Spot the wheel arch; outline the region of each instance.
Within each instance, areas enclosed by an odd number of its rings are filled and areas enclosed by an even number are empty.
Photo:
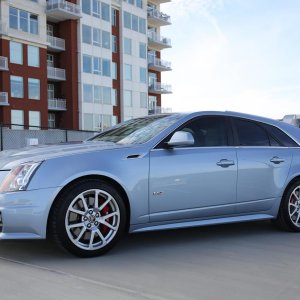
[[[123,199],[126,210],[126,229],[127,233],[129,231],[131,211],[129,200],[128,196],[125,190],[120,183],[119,183],[115,180],[109,177],[102,175],[88,175],[80,177],[79,177],[71,181],[62,188],[56,196],[54,200],[51,205],[48,215],[47,221],[46,236],[48,239],[50,231],[49,233],[50,226],[49,225],[53,209],[58,201],[60,197],[65,191],[71,187],[76,185],[80,182],[91,179],[96,180],[101,180],[111,185],[119,192],[122,199]]]
[[[286,193],[293,184],[298,180],[300,180],[300,174],[297,174],[297,175],[290,179],[290,180],[286,186],[285,187],[282,195],[282,199],[284,197]]]

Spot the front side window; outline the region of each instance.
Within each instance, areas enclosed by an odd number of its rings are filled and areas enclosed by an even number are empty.
[[[234,124],[237,132],[238,138],[238,145],[241,146],[270,146],[270,141],[267,133],[266,130],[254,122],[246,120],[236,118],[235,120],[234,118]]]
[[[220,147],[228,145],[227,128],[225,120],[223,117],[202,117],[191,121],[184,125],[179,128],[180,131],[185,131],[191,133],[193,137],[195,142],[194,147]]]
[[[14,42],[10,41],[10,63],[21,64],[23,64],[23,48],[21,43]]]
[[[39,52],[39,48],[34,46],[28,46],[28,66],[37,67],[39,67],[40,63]]]
[[[29,78],[28,81],[28,95],[29,99],[39,100],[40,98],[40,81],[39,79]]]
[[[24,77],[14,76],[10,76],[11,90],[11,97],[18,98],[23,98],[24,96],[23,78]]]

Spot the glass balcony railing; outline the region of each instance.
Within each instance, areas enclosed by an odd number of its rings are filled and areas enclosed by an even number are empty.
[[[55,37],[48,35],[47,36],[48,48],[52,50],[53,51],[65,51],[65,40],[60,38]]]
[[[48,109],[51,110],[56,110],[65,111],[66,109],[66,99],[62,99],[54,98],[52,99],[48,99]]]
[[[167,48],[171,48],[171,40],[165,37],[161,36],[155,32],[151,31],[148,31],[148,44],[151,48],[152,47],[160,49]]]
[[[50,79],[56,81],[65,81],[66,79],[66,73],[65,69],[63,69],[51,67],[48,66],[47,69],[47,73],[48,79]]]
[[[154,57],[149,58],[148,56],[148,65],[149,69],[159,71],[170,71],[171,69],[171,62],[165,61],[158,58],[152,58]]]
[[[172,93],[172,89],[171,85],[163,84],[159,82],[155,82],[157,83],[151,83],[149,86],[149,93],[162,94],[168,94]]]
[[[163,25],[167,25],[171,24],[171,20],[170,16],[164,13],[163,13],[156,9],[152,8],[148,8],[147,13],[148,18],[148,22],[149,24],[152,20],[154,24],[155,24],[163,26]]]

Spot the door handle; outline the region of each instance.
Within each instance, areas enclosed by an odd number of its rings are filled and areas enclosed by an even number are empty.
[[[282,158],[280,158],[276,156],[274,156],[274,157],[270,159],[270,163],[271,162],[275,164],[279,164],[284,162],[285,160]]]
[[[225,159],[221,159],[220,161],[216,163],[217,165],[223,168],[226,168],[230,166],[235,165],[234,161],[232,160]]]

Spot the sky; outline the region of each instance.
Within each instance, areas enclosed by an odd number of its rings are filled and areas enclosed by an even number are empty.
[[[289,114],[300,114],[300,0],[173,0],[161,5],[161,11],[171,16],[172,25],[162,27],[160,34],[171,39],[173,48],[163,50],[161,55],[163,60],[172,61],[172,72],[163,72],[162,83],[171,84],[173,93],[162,97],[162,107],[171,107],[173,111],[226,110],[244,112],[278,119]]]

